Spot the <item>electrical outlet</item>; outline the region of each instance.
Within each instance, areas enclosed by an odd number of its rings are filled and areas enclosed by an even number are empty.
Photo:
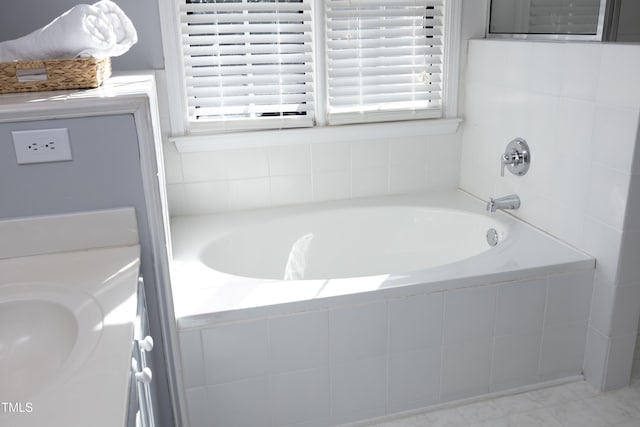
[[[13,131],[12,136],[18,164],[23,164],[66,161],[72,160],[68,132],[66,128],[52,129],[21,131]]]

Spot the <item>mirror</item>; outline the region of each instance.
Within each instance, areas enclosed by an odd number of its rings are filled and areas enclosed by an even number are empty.
[[[542,36],[533,38],[584,39],[591,40],[601,40],[605,19],[606,0],[491,0],[489,30],[489,35],[506,35],[514,37]]]

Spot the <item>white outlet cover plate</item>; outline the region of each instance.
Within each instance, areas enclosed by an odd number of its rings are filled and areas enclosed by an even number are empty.
[[[68,132],[66,128],[60,128],[58,129],[51,129],[20,131],[13,131],[12,136],[18,164],[23,164],[66,161],[72,160]]]

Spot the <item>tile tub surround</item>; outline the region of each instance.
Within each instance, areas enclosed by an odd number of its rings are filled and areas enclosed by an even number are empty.
[[[640,313],[640,272],[638,238],[640,219],[640,152],[638,148],[640,107],[640,86],[636,83],[640,69],[640,46],[596,43],[548,43],[520,41],[472,40],[469,46],[460,184],[461,188],[483,199],[516,192],[522,200],[521,208],[513,214],[598,258],[589,327],[585,371],[587,379],[598,388],[609,389],[624,386],[629,382]],[[532,150],[532,165],[527,175],[519,178],[508,173],[501,178],[499,157],[508,142],[517,136],[526,139]]]
[[[165,144],[165,162],[170,212],[172,216],[214,213],[274,206],[392,194],[400,194],[423,190],[452,189],[458,187],[460,149],[463,134],[413,136],[404,138],[393,137],[395,124],[389,124],[388,129],[375,138],[335,142],[330,138],[325,142],[303,143],[265,147],[179,153],[172,143]],[[267,135],[263,138],[277,138],[277,133],[272,132]],[[338,126],[334,131],[338,135],[343,131]]]
[[[265,426],[334,425],[374,418],[458,400],[581,375],[591,292],[592,269],[448,291],[411,294],[401,297],[383,298],[365,303],[280,315],[252,318],[249,314],[244,321],[213,323],[205,327],[179,330],[189,416],[192,427],[215,425],[260,425]]]

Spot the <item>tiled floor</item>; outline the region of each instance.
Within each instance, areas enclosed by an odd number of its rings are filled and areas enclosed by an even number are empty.
[[[570,427],[640,427],[640,378],[635,378],[630,387],[610,392],[600,393],[584,381],[529,392],[421,414],[382,423],[372,424],[369,427],[524,427],[534,426],[553,427],[565,426]]]

